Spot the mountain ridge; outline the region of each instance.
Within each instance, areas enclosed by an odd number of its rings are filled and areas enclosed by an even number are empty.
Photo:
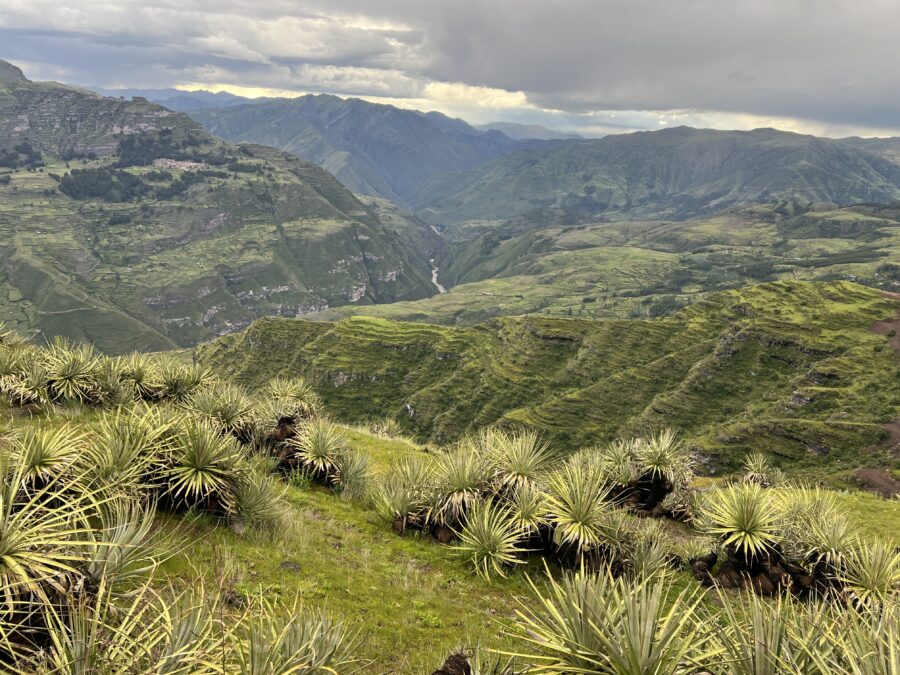
[[[876,154],[841,141],[768,129],[730,132],[680,127],[571,142],[543,151],[532,149],[519,150],[469,172],[446,176],[424,185],[414,197],[415,208],[429,221],[452,224],[473,220],[505,219],[539,208],[566,208],[589,214],[631,219],[678,218],[700,215],[738,204],[801,196],[811,202],[832,202],[840,205],[865,201],[891,202],[900,199],[900,166]]]
[[[424,177],[433,176],[449,171],[472,168],[523,145],[496,131],[479,131],[461,120],[449,118],[439,113],[426,113],[323,94],[288,99],[238,105],[218,110],[198,110],[191,115],[212,133],[234,142],[250,141],[277,147],[325,167],[354,192],[389,198],[402,204],[409,204],[408,196]]]

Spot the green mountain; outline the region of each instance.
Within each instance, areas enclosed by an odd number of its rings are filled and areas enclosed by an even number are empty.
[[[406,204],[424,182],[448,172],[469,170],[529,143],[514,141],[498,131],[481,131],[460,120],[447,117],[438,113],[427,113],[327,95],[309,95],[293,99],[283,99],[217,109],[195,111],[190,114],[212,133],[230,141],[249,141],[279,148],[324,167],[354,192],[383,197]]]
[[[503,220],[541,208],[565,208],[586,214],[631,219],[683,218],[707,214],[741,203],[770,202],[776,199],[797,199],[843,205],[861,202],[890,202],[900,200],[900,166],[871,151],[846,142],[765,129],[746,132],[703,130],[682,127],[652,132],[644,132],[566,143],[554,148],[519,150],[481,167],[449,177],[441,176],[424,185],[411,199],[415,207],[429,222],[452,224],[470,221]]]
[[[439,443],[449,441],[472,429],[496,423],[524,424],[574,447],[661,427],[673,427],[686,436],[713,469],[730,466],[751,449],[775,453],[797,466],[834,467],[882,452],[874,448],[889,435],[882,425],[892,422],[900,411],[898,356],[886,338],[871,329],[877,323],[898,325],[899,302],[874,290],[845,282],[819,283],[779,282],[711,295],[673,316],[661,319],[596,321],[537,317],[506,318],[463,329],[358,317],[334,323],[269,318],[258,321],[247,330],[201,346],[194,352],[201,361],[247,385],[259,386],[272,376],[301,374],[313,381],[332,413],[353,421],[387,414],[401,420],[407,431]]]
[[[246,326],[265,315],[293,316],[339,304],[387,302],[432,294],[430,251],[418,251],[408,242],[427,241],[434,233],[422,223],[396,214],[388,226],[323,169],[282,152],[258,146],[233,146],[212,137],[188,117],[143,100],[110,99],[60,84],[30,82],[13,66],[2,63],[0,85],[0,318],[22,329],[92,341],[109,352],[190,345]],[[409,235],[416,227],[423,230],[421,237]]]

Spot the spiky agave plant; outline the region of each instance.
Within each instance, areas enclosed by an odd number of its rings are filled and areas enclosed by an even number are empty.
[[[484,432],[480,441],[486,452],[486,457],[493,471],[495,489],[499,494],[514,490],[526,483],[535,483],[541,480],[559,464],[559,456],[557,451],[541,439],[537,432],[530,430],[523,430],[508,432],[497,428]]]
[[[868,605],[863,612],[856,607],[844,605],[838,619],[836,629],[827,633],[835,643],[833,649],[821,652],[811,649],[808,654],[820,673],[839,675],[871,675],[894,674],[900,671],[900,604],[895,596],[884,602]]]
[[[15,349],[29,344],[28,339],[16,331],[8,327],[5,322],[0,322],[0,345],[9,348]]]
[[[22,351],[18,349],[13,349],[3,345],[0,349],[0,390],[8,395],[16,383],[22,378],[24,361]]]
[[[343,622],[325,611],[311,612],[296,606],[289,608],[261,602],[259,616],[246,620],[236,651],[237,655],[236,672],[246,675],[294,674],[305,675],[343,672],[355,662],[356,637]]]
[[[102,359],[95,372],[93,386],[89,391],[86,401],[94,405],[102,406],[110,408],[127,404],[133,400],[131,385],[123,378],[119,369],[115,363],[108,359]]]
[[[234,519],[242,524],[261,529],[267,529],[276,526],[281,522],[285,512],[283,497],[285,493],[285,487],[270,474],[256,468],[242,474],[241,478],[237,481],[232,490],[231,500],[229,505]]]
[[[558,580],[551,577],[546,591],[529,579],[536,600],[520,601],[517,620],[507,631],[527,646],[525,651],[516,655],[536,665],[536,672],[609,674],[618,675],[637,673],[672,674],[700,670],[699,666],[715,664],[720,649],[710,638],[700,617],[702,591],[688,588],[676,593],[668,579],[643,580],[617,579],[606,569],[594,574],[582,570]]]
[[[18,457],[24,468],[24,483],[30,487],[40,487],[48,484],[63,475],[72,465],[84,450],[84,436],[66,424],[55,429],[47,427],[43,428],[25,427],[17,433],[14,443],[13,451]]]
[[[437,496],[436,512],[432,514],[432,520],[454,528],[485,495],[490,475],[488,466],[477,442],[470,438],[466,438],[453,450],[438,457],[435,477]]]
[[[34,488],[30,482],[31,470],[20,455],[0,459],[0,588],[0,596],[8,610],[17,607],[23,594],[46,597],[47,588],[64,589],[66,576],[76,574],[76,564],[82,558],[78,549],[84,545],[82,534],[90,528],[89,518],[100,502],[92,491],[76,491],[62,496],[56,477]]]
[[[636,439],[618,439],[602,448],[595,450],[597,457],[597,468],[604,473],[609,481],[621,489],[630,486],[640,478],[642,470],[638,460],[637,452],[640,442]]]
[[[745,456],[743,463],[743,470],[742,481],[747,482],[759,483],[767,488],[769,485],[769,476],[773,468],[767,456],[760,452],[752,452]]]
[[[226,384],[220,384],[195,391],[187,400],[184,405],[191,412],[199,415],[208,421],[218,426],[226,433],[238,435],[247,430],[250,422],[250,414],[253,404],[251,400],[242,389],[234,385]]]
[[[386,417],[375,421],[370,424],[370,430],[375,434],[387,438],[394,438],[400,436],[402,433],[402,425],[394,418],[390,417]]]
[[[89,400],[95,395],[96,379],[101,362],[99,355],[91,345],[72,345],[63,339],[57,339],[46,352],[46,359],[48,375],[48,390],[53,400],[67,400],[83,402]]]
[[[299,377],[289,378],[278,376],[269,381],[263,389],[262,394],[286,403],[290,405],[295,416],[300,419],[307,419],[317,416],[321,409],[321,400],[305,379]]]
[[[548,505],[547,494],[541,489],[531,483],[525,483],[508,496],[509,515],[514,525],[521,530],[525,540],[534,539],[548,524]]]
[[[388,474],[375,483],[373,493],[373,501],[377,513],[393,524],[395,531],[402,534],[408,526],[423,526],[428,514],[429,497],[434,491],[435,466],[431,460],[417,457],[408,457],[399,461]]]
[[[233,498],[234,488],[248,468],[240,448],[235,438],[222,436],[216,428],[200,421],[189,421],[178,433],[176,442],[160,475],[160,481],[164,488],[164,493],[176,502],[188,506],[205,505],[215,510],[225,511]]]
[[[122,379],[130,389],[134,398],[147,401],[156,399],[161,395],[163,387],[159,365],[153,357],[145,353],[135,352],[119,360],[118,367]]]
[[[756,483],[747,483],[714,490],[707,494],[701,509],[701,527],[706,533],[720,538],[726,548],[730,547],[746,561],[757,558],[770,551],[777,540],[779,517],[778,504],[771,494]]]
[[[338,459],[333,484],[343,499],[362,501],[367,499],[371,485],[372,471],[369,460],[368,455],[355,451],[348,451],[340,455]]]
[[[90,596],[69,595],[60,607],[51,602],[43,606],[49,645],[23,664],[23,671],[63,675],[84,675],[96,673],[152,673],[160,675],[209,675],[222,672],[222,660],[228,657],[230,632],[215,615],[216,602],[195,590],[171,597],[154,591],[149,578],[124,601],[113,593],[104,580],[98,591]]]
[[[77,568],[82,577],[78,585],[93,593],[106,586],[110,592],[120,594],[135,588],[156,569],[161,552],[160,543],[154,534],[156,506],[125,499],[117,499],[99,506],[99,527],[90,529],[83,533],[84,544]]]
[[[39,359],[24,361],[20,376],[8,384],[7,394],[12,405],[23,406],[32,404],[37,405],[42,405],[50,402],[50,393],[48,387],[49,375],[43,364]]]
[[[191,395],[202,387],[212,382],[212,374],[210,370],[198,364],[184,364],[172,359],[162,360],[159,372],[161,397],[180,403],[185,402]]]
[[[165,460],[164,454],[169,438],[178,422],[176,418],[161,414],[160,407],[146,408],[139,407],[132,410],[120,410],[104,415],[95,434],[86,445],[79,462],[84,476],[97,488],[130,496],[136,496],[145,491],[159,486],[152,485],[152,476]]]
[[[673,429],[665,429],[639,443],[636,450],[637,458],[644,475],[654,479],[663,479],[673,486],[688,481],[692,475],[692,463],[686,447],[677,437]]]
[[[507,570],[522,562],[522,555],[525,551],[522,547],[523,532],[512,519],[508,508],[492,500],[478,504],[468,513],[459,534],[459,541],[454,547],[466,562],[472,565],[479,575],[489,579],[492,575],[506,576]]]
[[[587,470],[581,465],[568,464],[548,478],[548,519],[553,530],[556,545],[573,551],[580,560],[588,552],[598,548],[603,538],[606,516],[612,507],[609,503],[610,488],[598,473]]]
[[[293,461],[302,466],[313,473],[316,479],[323,482],[331,482],[336,474],[339,459],[348,449],[348,443],[345,433],[338,425],[325,418],[316,418],[303,425],[296,437],[288,440],[288,446],[293,452]]]
[[[890,598],[896,603],[900,597],[900,550],[888,542],[879,539],[855,545],[848,550],[845,557],[844,569],[839,579],[864,602],[868,604],[883,602],[885,598]]]
[[[837,635],[837,613],[825,602],[818,600],[802,605],[780,596],[773,600],[764,600],[751,593],[744,593],[737,596],[719,591],[718,596],[722,611],[710,612],[707,624],[714,632],[716,640],[723,650],[721,662],[727,665],[727,673],[735,675],[780,675],[784,673],[831,673],[830,669],[820,670],[816,664],[828,662],[834,649]]]
[[[638,523],[632,529],[632,535],[623,547],[624,565],[625,570],[633,579],[649,579],[659,576],[667,576],[673,572],[675,559],[674,544],[670,535],[660,522],[654,520]]]
[[[858,528],[847,512],[838,502],[834,493],[815,488],[794,487],[790,488],[779,488],[774,492],[781,512],[780,541],[786,554],[794,560],[809,567],[812,572],[825,574],[835,578],[843,569],[846,555],[859,541]]]

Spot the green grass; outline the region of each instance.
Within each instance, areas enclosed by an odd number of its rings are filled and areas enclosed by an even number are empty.
[[[46,167],[0,172],[11,177],[9,185],[0,185],[0,234],[3,240],[4,277],[0,282],[0,319],[22,330],[49,337],[60,335],[92,343],[112,354],[134,349],[157,350],[189,345],[244,327],[259,316],[297,314],[353,302],[363,304],[425,297],[434,292],[425,255],[396,232],[429,228],[395,212],[388,227],[324,170],[267,147],[236,148],[208,135],[186,115],[167,113],[153,104],[100,98],[72,88],[18,81],[0,92],[0,148],[26,139],[42,152]],[[119,139],[113,125],[145,128],[150,139],[162,128],[174,128],[173,137],[194,139],[196,152],[218,155],[258,168],[258,173],[225,171],[225,176],[206,176],[175,197],[158,197],[154,191],[172,181],[152,182],[150,192],[132,201],[111,203],[97,199],[72,199],[59,191],[57,178],[72,170],[110,168]],[[96,150],[99,159],[60,160],[60,147]],[[25,139],[11,129],[23,115],[32,120]],[[130,174],[145,176],[152,167],[127,167]],[[174,180],[185,172],[172,169]]]
[[[517,598],[529,594],[522,574],[507,580],[485,581],[473,576],[449,550],[428,536],[397,535],[365,509],[322,490],[289,490],[290,512],[288,530],[275,534],[241,535],[198,522],[189,536],[198,536],[197,543],[165,564],[164,570],[188,583],[198,571],[212,582],[225,569],[225,582],[247,597],[258,595],[290,601],[297,597],[308,606],[323,606],[354,621],[362,630],[360,657],[373,662],[363,672],[424,673],[437,668],[448,653],[461,646],[510,647],[497,622],[512,619]],[[175,519],[167,523],[167,529],[175,539],[182,539],[184,525]],[[535,562],[531,572],[539,573]]]
[[[504,223],[451,228],[446,235],[448,242],[440,257],[440,279],[449,292],[421,300],[361,307],[346,306],[315,313],[308,318],[333,320],[356,314],[445,324],[474,323],[493,317],[521,314],[591,318],[637,318],[669,313],[712,292],[772,280],[843,278],[887,289],[893,288],[891,280],[876,271],[881,264],[900,257],[900,211],[892,207],[851,207],[830,211],[810,211],[791,218],[782,218],[775,206],[746,206],[709,217],[681,221],[611,222],[559,225],[551,218],[521,216]]]

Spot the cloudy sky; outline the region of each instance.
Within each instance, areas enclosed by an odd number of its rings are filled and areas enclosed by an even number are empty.
[[[32,79],[51,79],[94,86],[146,88],[170,87],[224,90],[251,96],[325,92],[448,113],[478,123],[496,120],[526,122],[596,134],[678,125],[742,129],[769,126],[824,135],[900,135],[900,0],[67,0],[0,0],[0,56],[21,66]]]

